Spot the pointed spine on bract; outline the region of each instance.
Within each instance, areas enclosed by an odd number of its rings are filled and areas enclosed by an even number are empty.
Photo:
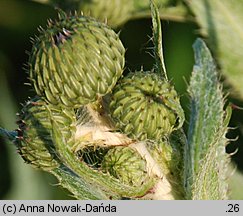
[[[141,140],[145,140],[149,139],[154,140],[159,140],[165,136],[169,136],[173,130],[175,130],[181,127],[184,121],[184,113],[180,103],[179,98],[174,88],[167,80],[163,79],[158,75],[152,72],[147,72],[141,71],[139,72],[132,73],[120,80],[113,90],[110,96],[110,101],[109,110],[111,117],[115,123],[116,127],[133,139]]]
[[[75,113],[70,110],[61,109],[48,104],[42,100],[37,97],[27,102],[23,107],[20,113],[18,118],[17,123],[19,127],[17,130],[18,135],[16,138],[15,143],[17,147],[20,154],[26,162],[37,168],[45,170],[51,170],[60,166],[57,152],[55,148],[55,144],[53,143],[52,132],[52,118],[58,123],[59,128],[62,132],[62,135],[68,145],[72,145],[73,139],[76,129],[74,124],[75,122]]]
[[[117,34],[109,27],[91,18],[77,15],[66,15],[63,11],[56,22],[50,21],[46,30],[41,30],[39,36],[35,39],[32,50],[29,57],[29,64],[30,80],[39,96],[46,98],[48,102],[55,104],[62,104],[67,107],[75,107],[77,108],[81,106],[97,100],[102,96],[110,92],[123,72],[125,61],[124,57],[125,50]]]

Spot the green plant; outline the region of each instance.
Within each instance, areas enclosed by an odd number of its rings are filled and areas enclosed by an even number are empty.
[[[184,113],[173,85],[168,80],[163,57],[162,46],[162,37],[159,11],[152,0],[151,9],[153,28],[153,46],[154,67],[149,71],[137,71],[120,78],[124,69],[124,49],[117,34],[105,24],[83,15],[67,15],[62,12],[58,21],[50,24],[35,41],[30,56],[29,64],[30,80],[38,96],[28,101],[20,113],[18,122],[19,128],[11,132],[1,129],[1,133],[5,135],[15,143],[21,155],[27,163],[55,175],[62,186],[70,191],[76,199],[120,199],[124,198],[137,199],[227,199],[227,168],[229,160],[224,148],[227,143],[225,136],[230,115],[230,106],[224,112],[224,100],[215,65],[209,50],[200,38],[194,43],[195,63],[189,87],[189,92],[191,99],[191,114],[187,137],[182,128],[184,121]]]

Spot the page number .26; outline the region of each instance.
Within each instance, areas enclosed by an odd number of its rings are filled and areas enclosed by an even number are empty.
[[[240,211],[240,207],[239,204],[231,204],[231,203],[227,205],[228,207],[229,208],[225,211],[228,212],[239,212]]]

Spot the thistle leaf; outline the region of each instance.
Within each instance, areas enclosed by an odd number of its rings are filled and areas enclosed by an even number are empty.
[[[243,80],[243,64],[242,60],[243,56],[243,12],[243,1],[235,0],[220,0],[200,0],[194,1],[190,0],[186,0],[186,1],[196,16],[196,18],[201,27],[202,34],[207,35],[210,48],[214,51],[216,55],[223,73],[226,78],[226,81],[234,88],[233,93],[239,95],[243,100],[243,90],[242,86]]]
[[[155,67],[158,73],[167,80],[168,80],[165,67],[163,54],[162,43],[162,34],[160,18],[158,9],[155,5],[154,1],[152,0],[150,2],[151,7],[151,11],[153,28],[152,27],[153,34],[154,50],[155,63]]]
[[[201,161],[202,166],[199,167],[197,176],[194,178],[195,180],[192,187],[192,200],[227,200],[228,184],[228,172],[229,156],[225,152],[225,144],[227,143],[227,139],[224,136],[224,130],[222,130],[221,133],[216,134],[216,138],[214,142],[210,145],[206,155]]]
[[[227,185],[225,185],[226,169],[228,159],[224,149],[227,142],[225,135],[227,128],[224,118],[225,113],[223,109],[224,104],[223,95],[218,80],[216,67],[209,50],[201,39],[197,39],[193,46],[195,54],[195,62],[189,88],[189,92],[191,99],[191,113],[188,134],[188,144],[185,150],[185,184],[188,199],[226,199],[226,189]]]
[[[78,176],[73,172],[65,166],[59,166],[61,167],[55,169],[49,172],[51,173],[58,179],[60,186],[67,189],[76,199],[82,200],[86,199],[98,200],[107,199],[107,197],[100,191],[95,188],[90,184],[88,183],[83,179]]]

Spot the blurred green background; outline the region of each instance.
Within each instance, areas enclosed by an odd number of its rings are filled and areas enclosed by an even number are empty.
[[[0,0],[0,126],[12,131],[17,127],[15,123],[16,119],[15,115],[21,108],[21,104],[34,94],[30,87],[23,84],[28,82],[28,74],[23,68],[27,62],[28,56],[25,52],[31,49],[30,37],[34,37],[38,33],[37,28],[40,25],[44,27],[48,18],[55,18],[57,14],[56,10],[49,6],[26,0]],[[67,199],[71,198],[64,190],[55,186],[56,180],[51,176],[26,165],[17,153],[13,144],[0,138],[0,199]],[[182,105],[186,111],[187,123],[189,118],[189,98],[186,90],[194,61],[193,56],[192,45],[196,37],[198,37],[198,26],[194,23],[190,22],[186,23],[179,23],[163,20],[163,38],[165,61],[169,77],[181,97]],[[152,45],[150,38],[152,34],[151,29],[151,19],[140,19],[131,21],[122,26],[120,36],[127,50],[126,55],[126,65],[127,70],[139,70],[142,66],[145,70],[149,70],[153,64],[153,60],[150,54]],[[237,151],[232,157],[232,170],[236,169],[235,173],[230,175],[230,199],[243,199],[243,110],[234,110],[230,125],[232,128],[226,136],[231,139],[238,137],[237,141],[233,139],[227,147],[227,152],[230,153]],[[228,100],[240,106],[243,106],[243,102],[228,96]]]

